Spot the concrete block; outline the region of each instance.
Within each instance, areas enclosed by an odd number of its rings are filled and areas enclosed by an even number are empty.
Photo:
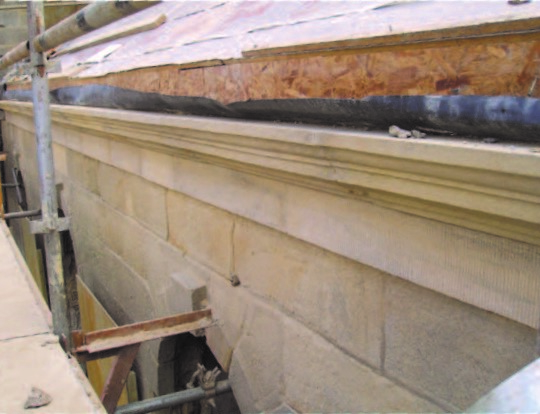
[[[536,335],[534,330],[504,318],[395,278],[386,286],[386,349],[385,370],[388,374],[413,387],[451,404],[462,410],[469,406],[489,390],[534,359],[534,351]]]
[[[383,326],[383,282],[388,276],[377,270],[352,261],[263,226],[244,220],[238,220],[235,228],[234,241],[234,268],[243,286],[283,308],[333,343],[337,344],[351,354],[367,362],[376,368],[380,367]]]
[[[179,193],[168,191],[167,196],[167,213],[169,224],[169,241],[180,249],[218,273],[228,278],[231,270],[233,216],[228,213]]]
[[[70,180],[74,181],[78,186],[82,187],[91,192],[97,194],[99,193],[98,182],[98,170],[99,162],[94,159],[85,156],[76,151],[66,150],[66,157],[67,169]]]
[[[100,162],[97,177],[99,192],[103,199],[115,208],[139,221],[149,229],[165,240],[167,237],[167,219],[165,199],[166,190],[161,187],[139,177],[102,163]]]
[[[285,319],[284,324],[283,364],[286,395],[285,402],[300,412],[421,412],[442,412],[441,408],[401,387],[368,367],[351,358],[328,342],[292,319]]]

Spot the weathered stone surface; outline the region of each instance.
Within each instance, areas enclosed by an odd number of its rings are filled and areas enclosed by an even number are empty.
[[[176,180],[175,173],[175,164],[176,160],[173,156],[159,152],[143,149],[141,152],[141,176],[150,181],[171,189],[174,188],[173,184]]]
[[[100,163],[98,173],[98,177],[99,193],[104,200],[115,208],[132,217],[143,224],[149,229],[165,240],[167,237],[167,218],[165,200],[166,189],[132,174],[127,173],[116,168]]]
[[[169,239],[172,244],[225,277],[229,277],[231,269],[232,243],[233,216],[228,213],[179,193],[168,191],[167,196],[167,212],[169,223]]]
[[[85,156],[75,151],[65,149],[66,151],[67,174],[70,180],[75,182],[79,186],[83,187],[87,190],[97,194],[99,193],[98,180],[98,170],[99,162],[94,159]]]
[[[208,281],[208,301],[212,309],[213,317],[217,322],[217,326],[207,329],[207,343],[218,361],[225,371],[228,371],[231,361],[232,353],[239,339],[249,313],[248,305],[251,300],[244,288],[231,286],[230,282],[217,275]]]
[[[58,182],[58,176],[61,175],[66,176],[68,173],[68,165],[67,154],[68,150],[63,146],[57,144],[53,144],[53,154],[56,176]]]
[[[286,319],[284,323],[285,339],[283,346],[283,362],[286,397],[285,401],[292,407],[300,412],[442,412],[441,408],[401,387],[345,354],[328,342],[292,319]]]
[[[233,391],[238,405],[242,413],[257,413],[256,404],[252,392],[250,384],[250,380],[246,375],[241,364],[238,360],[234,359],[230,365],[229,379],[231,382]]]
[[[79,188],[76,202],[73,207],[73,215],[75,219],[76,247],[78,264],[93,266],[94,261],[101,261],[99,250],[106,247],[138,277],[143,278],[152,298],[146,305],[152,304],[151,308],[157,317],[186,312],[206,305],[206,290],[204,286],[204,270],[185,258],[183,254],[135,220],[117,211],[97,197]],[[97,240],[104,244],[101,247]],[[98,252],[92,253],[97,248]],[[79,251],[81,258],[79,262]]]
[[[376,270],[331,253],[263,226],[244,220],[238,220],[235,228],[234,247],[234,266],[243,286],[270,300],[286,310],[328,339],[359,358],[378,368],[381,362],[380,355],[384,317],[382,304],[383,282],[388,276]]]
[[[252,298],[248,305],[249,309],[242,336],[235,348],[232,360],[237,360],[245,376],[249,382],[249,394],[253,397],[256,411],[263,411],[278,406],[283,399],[283,376],[286,375],[287,370],[283,364],[283,354],[284,338],[283,327],[284,315],[267,305]],[[236,380],[236,371],[231,370],[230,379],[236,384],[240,384]]]
[[[98,160],[107,163],[109,163],[111,159],[111,146],[112,142],[108,139],[84,133],[74,132],[74,134],[80,135],[80,148],[75,147],[74,150],[77,150],[87,156]]]
[[[141,149],[138,147],[125,142],[115,141],[110,141],[111,160],[112,160],[114,165],[121,169],[131,173],[140,175],[141,169]]]
[[[460,409],[465,409],[492,388],[534,359],[534,351],[536,335],[534,330],[496,315],[473,307],[412,284],[393,278],[386,288],[386,348],[385,371],[404,382],[457,406]]]
[[[173,289],[167,289],[171,294],[166,297],[169,301],[174,301],[174,303],[167,304],[169,309],[173,308],[175,302],[179,302],[183,304],[191,304],[189,311],[190,310],[202,310],[207,304],[207,295],[206,284],[202,279],[193,277],[194,276],[181,272],[177,272],[170,275],[173,282]]]
[[[84,281],[103,305],[116,323],[120,325],[155,318],[156,312],[153,306],[148,306],[152,301],[150,291],[146,282],[138,275],[118,256],[103,244],[89,242],[82,245],[87,252],[88,257],[95,259],[89,262],[78,263],[79,270]]]

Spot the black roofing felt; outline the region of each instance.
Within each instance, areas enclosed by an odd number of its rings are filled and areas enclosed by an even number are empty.
[[[193,115],[238,118],[249,120],[262,120],[351,127],[387,130],[389,126],[396,125],[402,128],[426,130],[477,138],[489,137],[512,141],[540,141],[540,99],[502,96],[372,96],[357,100],[351,99],[283,99],[246,101],[223,105],[217,101],[202,97],[175,96],[147,93],[104,85],[85,85],[87,86],[61,88],[51,91],[51,103],[156,112],[180,113]],[[2,100],[31,101],[31,91],[8,90],[3,93]]]

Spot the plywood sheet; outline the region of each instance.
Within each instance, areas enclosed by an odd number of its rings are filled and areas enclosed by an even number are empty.
[[[118,326],[78,275],[77,276],[77,281],[82,330],[87,332],[114,327]],[[88,378],[97,395],[101,395],[107,376],[110,370],[113,358],[106,358],[87,363],[87,370]],[[126,388],[124,387],[117,406],[123,405],[128,403],[128,398]]]

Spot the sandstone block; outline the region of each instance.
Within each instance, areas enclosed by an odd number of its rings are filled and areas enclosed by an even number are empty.
[[[250,393],[254,401],[256,410],[263,411],[278,406],[283,399],[283,376],[287,370],[283,363],[283,352],[284,340],[283,327],[284,315],[267,305],[252,297],[248,304],[249,308],[242,336],[234,349],[233,360],[237,360],[245,376],[249,382]],[[236,371],[231,370],[231,380],[236,385]]]
[[[19,27],[3,27],[3,24],[0,28],[0,44],[10,45],[14,45],[27,40],[28,36],[28,30],[25,26]],[[5,13],[4,9],[1,13]]]
[[[252,299],[242,287],[232,287],[229,282],[218,276],[215,276],[208,281],[208,301],[212,309],[214,319],[217,321],[217,326],[207,329],[207,343],[218,361],[225,371],[229,370],[233,350],[241,336],[243,327],[250,311],[248,305]]]
[[[141,176],[150,181],[168,188],[174,188],[175,176],[175,164],[176,160],[173,156],[154,151],[146,150],[142,149],[141,152]]]
[[[86,263],[78,266],[83,279],[117,324],[121,325],[156,318],[155,308],[147,305],[152,303],[151,295],[148,286],[144,280],[131,269],[115,254],[102,244],[89,245],[87,249],[92,247],[97,250],[91,253],[96,259],[91,263]]]
[[[233,217],[228,213],[179,193],[168,191],[167,196],[167,214],[169,222],[169,241],[181,250],[223,276],[228,277],[231,269],[232,241]]]
[[[77,132],[78,137],[80,144],[80,148],[73,148],[79,151],[84,155],[88,157],[93,158],[102,162],[109,163],[111,159],[111,142],[109,139],[103,138],[96,136]]]
[[[99,192],[105,201],[110,204],[116,209],[134,218],[156,234],[165,239],[167,238],[167,220],[165,200],[165,189],[139,177],[102,163],[100,162],[98,172],[98,179]]]
[[[328,342],[292,319],[288,319],[284,321],[285,340],[283,346],[283,362],[286,397],[285,402],[300,412],[421,412],[442,412],[441,408],[397,385],[377,372],[351,358]]]
[[[181,252],[130,217],[117,211],[97,197],[81,189],[77,204],[77,211],[73,213],[76,220],[75,230],[78,238],[98,240],[106,246],[137,275],[145,280],[152,297],[152,301],[146,304],[151,306],[157,316],[165,316],[200,309],[206,305],[206,294],[204,269],[187,259]],[[84,263],[93,264],[86,259],[90,253],[82,252]],[[81,249],[76,246],[77,255]]]
[[[461,410],[466,408],[499,383],[534,359],[535,331],[517,323],[398,279],[394,278],[386,287],[386,350],[385,371],[411,386],[433,395],[438,400],[446,401]]]
[[[68,172],[67,161],[67,151],[68,151],[65,147],[58,145],[53,145],[53,154],[55,170],[57,176],[60,174],[65,176]]]
[[[231,364],[230,368],[229,379],[231,382],[233,391],[238,405],[242,413],[255,413],[258,411],[255,407],[255,401],[253,397],[249,379],[244,372],[241,364],[238,360],[234,359]]]
[[[382,305],[383,291],[383,282],[388,276],[379,271],[331,253],[266,227],[244,220],[238,220],[235,228],[234,247],[234,268],[244,286],[283,308],[326,338],[377,368],[381,364],[380,352],[382,340],[384,314]]]
[[[116,141],[110,141],[111,160],[111,164],[118,168],[134,174],[140,175],[141,169],[141,149],[138,147],[124,142]]]
[[[76,185],[84,188],[93,193],[98,194],[99,190],[97,177],[99,162],[94,159],[85,156],[75,151],[67,150],[66,151],[67,171],[70,180],[74,181]]]

